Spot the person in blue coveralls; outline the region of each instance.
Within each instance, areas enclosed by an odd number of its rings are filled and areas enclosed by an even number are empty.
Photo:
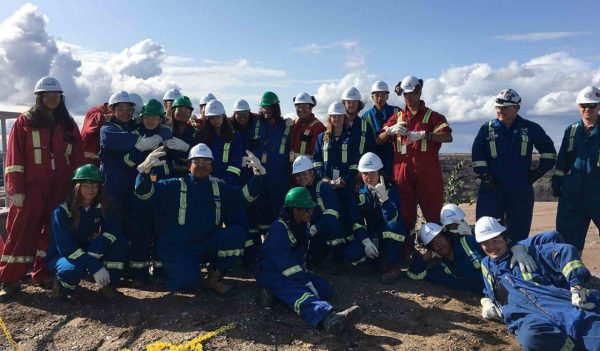
[[[374,134],[372,139],[377,139],[377,135],[383,130],[383,126],[387,122],[389,118],[396,114],[401,110],[399,107],[387,104],[390,91],[388,85],[383,81],[379,80],[374,83],[371,88],[371,96],[374,106],[363,114],[361,118],[367,121],[372,127]],[[382,160],[386,174],[391,175],[393,174],[393,169],[394,153],[393,144],[388,142],[383,142],[380,144],[376,145],[376,151],[375,152]]]
[[[190,119],[194,109],[191,100],[186,96],[176,97],[167,115],[172,124],[172,133],[173,137],[164,141],[164,145],[168,149],[167,154],[169,170],[170,169],[171,177],[182,177],[188,173],[187,160],[188,153],[190,148],[197,144],[196,139],[196,129],[190,125]]]
[[[140,200],[131,192],[129,211],[125,234],[129,241],[128,262],[127,273],[133,287],[141,287],[147,284],[150,277],[149,273],[151,268],[155,282],[160,283],[164,280],[161,262],[156,251],[156,245],[157,235],[152,206],[147,202]],[[162,123],[164,115],[163,105],[159,100],[149,99],[142,108],[140,125],[134,132],[141,137],[145,138],[158,135],[165,140],[170,140],[172,136],[172,128]],[[170,178],[170,166],[166,163],[151,170],[150,175],[153,181]],[[142,152],[130,152],[130,160],[138,165],[148,156],[150,150]]]
[[[359,313],[359,306],[354,305],[343,311],[337,313],[327,300],[333,296],[333,288],[327,281],[309,272],[306,267],[306,263],[310,235],[308,227],[312,216],[313,209],[316,205],[309,191],[302,187],[294,187],[287,192],[280,215],[270,227],[268,234],[263,245],[259,251],[256,269],[256,279],[258,284],[262,285],[263,295],[271,294],[284,303],[313,327],[319,327],[330,333],[340,333],[352,325]]]
[[[296,184],[309,190],[310,194],[317,205],[313,210],[312,216],[309,225],[309,231],[311,236],[310,243],[310,262],[315,264],[320,263],[326,258],[329,251],[327,248],[332,246],[338,241],[344,241],[344,231],[342,226],[339,221],[339,217],[340,205],[337,197],[327,183],[322,180],[316,180],[313,160],[307,156],[297,156],[293,163],[292,175]],[[332,272],[339,267],[330,267]]]
[[[123,234],[121,222],[104,194],[104,190],[102,185],[103,179],[97,166],[90,163],[77,168],[72,178],[75,185],[70,197],[53,211],[51,224],[52,228],[51,239],[46,258],[50,270],[54,272],[56,277],[52,293],[55,298],[70,299],[81,279],[85,277],[88,273],[93,275],[96,284],[103,295],[109,298],[117,297],[122,294],[115,289],[123,272],[127,249],[127,241]]]
[[[509,241],[506,228],[495,218],[484,216],[477,221],[475,228],[475,237],[486,255],[480,263],[485,285],[485,296],[482,300],[482,316],[487,319],[500,319],[517,338],[524,350],[600,350],[600,291],[584,287],[592,276],[583,263],[577,250],[574,246],[562,243],[548,243],[541,245],[531,245],[526,247],[528,254],[533,258],[537,269],[527,274],[518,265],[510,266],[511,258],[513,254],[509,248]]]
[[[403,249],[408,232],[398,213],[401,201],[397,187],[387,177],[383,170],[384,166],[380,158],[372,152],[368,152],[359,159],[358,170],[360,174],[360,179],[353,196],[351,208],[354,238],[348,246],[345,252],[346,259],[355,265],[372,263],[380,259],[380,250],[385,253],[384,272],[381,278],[382,282],[388,284],[395,282],[402,274],[401,266]]]
[[[573,245],[581,252],[584,247],[586,235],[591,221],[600,229],[600,129],[598,122],[600,107],[600,89],[593,86],[587,86],[579,92],[576,100],[581,117],[579,121],[566,128],[556,163],[556,168],[552,181],[552,194],[559,198],[556,222],[556,228],[563,236],[566,242]]]
[[[476,215],[478,219],[484,216],[491,216],[505,220],[509,229],[509,237],[515,241],[525,239],[530,230],[533,212],[534,199],[533,184],[555,165],[556,151],[553,142],[540,125],[532,121],[525,119],[518,114],[520,109],[521,97],[512,89],[503,89],[495,99],[496,119],[486,122],[480,129],[474,141],[472,148],[472,161],[473,168],[481,180],[477,201]],[[532,154],[534,145],[540,155],[539,167],[532,169]]]
[[[101,161],[100,169],[104,179],[105,194],[113,200],[114,205],[123,219],[127,219],[130,198],[132,193],[137,173],[135,169],[136,163],[131,158],[133,154],[149,151],[158,147],[164,139],[158,134],[148,137],[142,137],[134,131],[138,126],[132,118],[134,108],[134,104],[128,93],[124,91],[118,91],[109,98],[109,107],[112,113],[111,119],[102,126],[100,132],[100,150],[99,157]]]
[[[190,173],[181,178],[174,178],[152,182],[149,174],[152,169],[165,163],[161,158],[165,155],[163,147],[151,152],[144,162],[138,166],[139,174],[136,181],[135,193],[141,200],[150,201],[154,208],[158,230],[158,252],[165,270],[167,288],[172,291],[196,291],[200,288],[201,280],[200,264],[208,263],[208,276],[203,282],[204,286],[221,294],[228,294],[233,287],[223,282],[224,275],[243,254],[247,237],[245,228],[235,225],[223,227],[223,221],[231,211],[242,211],[259,196],[262,179],[267,171],[250,151],[243,161],[245,165],[254,169],[255,176],[243,187],[233,187],[224,182],[209,178],[213,168],[213,154],[208,146],[201,143],[192,148],[188,157],[188,165]]]
[[[375,152],[375,133],[371,124],[366,119],[359,116],[359,112],[363,109],[365,105],[358,89],[354,87],[348,87],[343,93],[341,98],[343,103],[346,108],[347,114],[345,123],[351,130],[351,140],[358,140],[358,144],[354,145],[358,150],[358,155],[361,156],[368,152]]]

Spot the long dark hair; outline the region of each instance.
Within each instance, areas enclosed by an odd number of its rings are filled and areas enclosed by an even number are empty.
[[[71,214],[71,229],[75,230],[79,227],[80,221],[80,215],[81,197],[80,192],[81,182],[77,182],[74,187],[67,201],[68,208]],[[98,193],[93,201],[91,206],[97,206],[99,203],[101,206],[101,210],[103,218],[107,219],[107,214],[111,207],[110,203],[104,193],[102,184],[98,192]]]
[[[282,118],[280,106],[279,104],[275,104],[273,105],[269,105],[269,106],[272,110],[274,118],[273,118],[277,123]],[[264,115],[264,110],[262,107],[259,113],[259,118],[266,120],[265,116]]]
[[[30,108],[29,112],[32,116],[30,126],[37,129],[52,129],[60,124],[68,131],[72,131],[76,125],[74,119],[70,116],[65,104],[63,95],[60,96],[60,104],[54,112],[49,111],[43,104],[42,99],[43,93],[38,93],[36,97],[35,105]]]
[[[213,135],[216,134],[215,130],[210,121],[206,120],[198,132],[198,143],[204,143],[210,147],[213,141]],[[232,142],[234,137],[234,133],[233,128],[228,118],[224,114],[220,117],[223,118],[223,122],[221,126],[221,131],[220,136],[226,142]]]

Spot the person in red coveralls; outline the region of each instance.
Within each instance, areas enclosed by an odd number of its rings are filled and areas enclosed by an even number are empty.
[[[316,104],[316,99],[307,93],[299,93],[293,100],[298,118],[293,125],[290,136],[291,147],[290,158],[291,163],[297,156],[305,156],[312,157],[316,143],[317,136],[326,130],[325,126],[316,118],[312,112],[312,110]]]
[[[48,274],[44,259],[49,239],[50,219],[51,212],[63,201],[72,189],[71,177],[73,173],[83,162],[82,144],[78,127],[66,108],[62,88],[59,82],[53,77],[42,77],[35,86],[36,103],[32,108],[18,117],[10,133],[5,163],[6,192],[11,202],[6,223],[7,238],[2,244],[0,260],[0,302],[8,301],[20,288],[20,282],[33,264],[32,277],[36,283],[42,284]]]
[[[406,106],[386,122],[378,137],[381,140],[392,142],[394,147],[393,177],[399,189],[401,202],[401,217],[410,231],[414,228],[417,215],[417,201],[427,222],[439,222],[441,209],[443,205],[443,196],[444,186],[438,154],[442,143],[448,143],[453,140],[450,128],[445,117],[427,107],[421,97],[423,81],[413,76],[406,76],[395,90],[398,95],[403,94]]]
[[[85,163],[91,163],[97,166],[100,166],[100,160],[98,154],[100,150],[100,129],[103,124],[111,118],[111,113],[108,102],[101,105],[89,109],[85,116],[81,133],[82,145],[85,161]]]

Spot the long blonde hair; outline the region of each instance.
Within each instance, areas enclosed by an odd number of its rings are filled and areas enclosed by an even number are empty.
[[[326,129],[324,133],[323,140],[325,142],[329,142],[330,138],[330,136],[333,132],[334,131],[334,127],[330,116],[328,116],[327,122]],[[348,115],[344,115],[344,121],[343,128],[345,128],[347,116]]]

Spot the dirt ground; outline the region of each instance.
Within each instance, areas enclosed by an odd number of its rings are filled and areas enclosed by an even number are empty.
[[[148,345],[158,341],[180,345],[202,334],[233,322],[237,324],[235,328],[209,340],[204,345],[206,350],[483,350],[520,350],[514,336],[510,335],[502,324],[485,321],[480,317],[479,297],[474,295],[404,278],[393,285],[384,285],[379,282],[379,277],[371,272],[355,270],[336,277],[323,274],[335,287],[337,294],[330,302],[340,310],[356,303],[362,307],[363,318],[354,330],[337,337],[311,328],[281,304],[268,309],[260,307],[255,300],[259,291],[249,273],[239,268],[231,279],[238,287],[238,293],[232,297],[223,299],[210,293],[198,295],[172,294],[155,289],[143,290],[120,288],[126,297],[108,302],[101,298],[92,283],[84,281],[71,302],[61,302],[48,298],[48,292],[28,283],[12,302],[0,305],[0,316],[22,350],[119,350],[123,348],[134,350],[145,350]],[[554,227],[556,203],[536,203],[532,231],[534,233]],[[596,253],[600,244],[597,227],[591,226],[583,259],[586,264],[597,276],[600,272],[600,259]],[[13,350],[5,337],[0,335],[0,350]],[[474,222],[474,206],[462,206],[468,212],[470,221]],[[593,287],[600,287],[599,279],[594,278]]]

